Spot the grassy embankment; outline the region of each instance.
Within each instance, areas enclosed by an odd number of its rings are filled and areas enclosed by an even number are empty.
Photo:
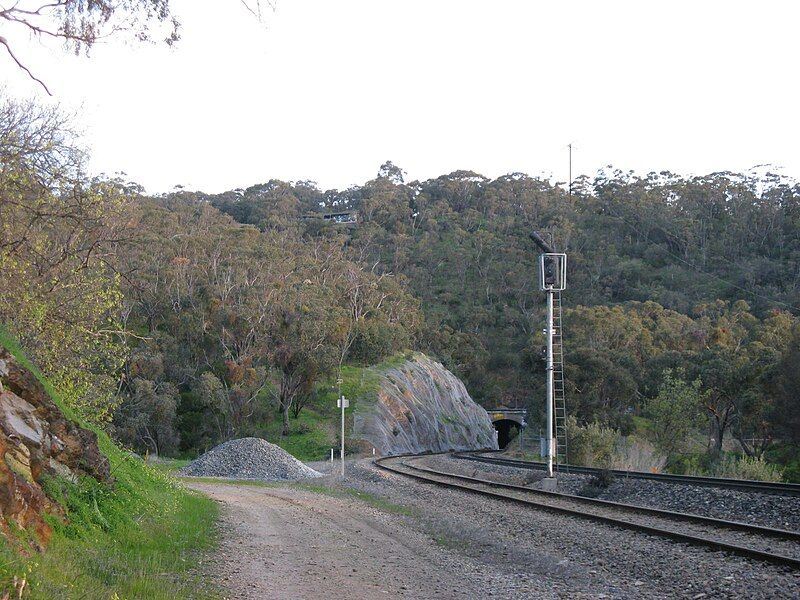
[[[212,598],[214,586],[193,573],[201,552],[214,544],[213,526],[217,515],[217,507],[210,499],[187,491],[174,480],[117,447],[104,432],[97,430],[100,448],[109,459],[115,483],[110,488],[88,477],[76,484],[62,479],[47,481],[47,494],[65,508],[67,524],[54,517],[49,519],[55,531],[45,554],[20,552],[26,532],[19,532],[19,540],[0,541],[0,590],[10,591],[15,598],[14,578],[26,581],[25,598],[151,599]],[[0,343],[8,349],[39,378],[53,399],[68,416],[79,422],[60,401],[57,394],[38,370],[26,358],[14,340],[0,328]]]
[[[318,385],[314,400],[303,408],[297,418],[290,417],[290,435],[286,437],[281,436],[281,421],[277,416],[269,422],[262,425],[256,435],[280,446],[300,460],[307,461],[325,460],[329,457],[331,448],[338,449],[339,408],[337,409],[338,386],[332,381]],[[379,372],[402,363],[408,357],[403,354],[398,354],[373,367],[343,366],[341,375],[342,379],[341,391],[350,401],[350,407],[346,410],[347,430],[351,431],[353,419],[353,412],[360,403],[375,402],[379,383]]]

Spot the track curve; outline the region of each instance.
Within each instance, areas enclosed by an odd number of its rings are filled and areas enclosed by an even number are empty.
[[[563,470],[570,473],[594,475],[606,471],[620,478],[652,480],[661,482],[725,488],[753,492],[792,496],[800,496],[800,484],[792,483],[769,482],[700,476],[679,475],[610,469],[606,470],[598,468],[568,465],[561,465]],[[485,453],[455,452],[453,456],[461,459],[531,470],[545,470],[546,464],[541,462],[520,460],[497,456],[485,456]]]
[[[421,481],[481,495],[538,509],[586,519],[699,546],[732,553],[749,558],[800,570],[800,532],[777,529],[744,523],[619,503],[540,490],[477,478],[430,468],[421,464],[428,455],[406,455],[376,459],[375,464],[382,469]]]

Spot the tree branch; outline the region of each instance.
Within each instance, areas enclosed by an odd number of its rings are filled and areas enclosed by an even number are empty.
[[[38,78],[16,57],[7,41],[5,37],[0,36],[0,44],[4,45],[8,53],[17,65],[17,66],[23,70],[28,74],[31,79],[37,82],[43,87],[47,94],[51,96],[53,95],[47,86],[42,80]]]

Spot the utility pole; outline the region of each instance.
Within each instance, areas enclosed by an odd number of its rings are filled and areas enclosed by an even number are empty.
[[[340,446],[341,468],[341,474],[343,478],[345,474],[345,410],[349,405],[349,401],[343,394],[339,398],[337,403],[341,409],[341,425]]]
[[[569,153],[569,197],[571,200],[572,194],[572,143],[568,143]]]

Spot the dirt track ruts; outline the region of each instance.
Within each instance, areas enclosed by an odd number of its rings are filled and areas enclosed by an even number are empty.
[[[488,572],[486,567],[437,544],[429,537],[405,525],[406,517],[378,510],[357,499],[333,497],[292,486],[256,486],[219,483],[193,483],[189,486],[208,495],[222,504],[220,548],[206,560],[206,575],[226,590],[224,597],[234,599],[288,599],[321,598],[326,600],[382,598],[481,598],[503,595],[503,587],[515,585],[505,574]],[[534,597],[553,597],[539,588]]]

